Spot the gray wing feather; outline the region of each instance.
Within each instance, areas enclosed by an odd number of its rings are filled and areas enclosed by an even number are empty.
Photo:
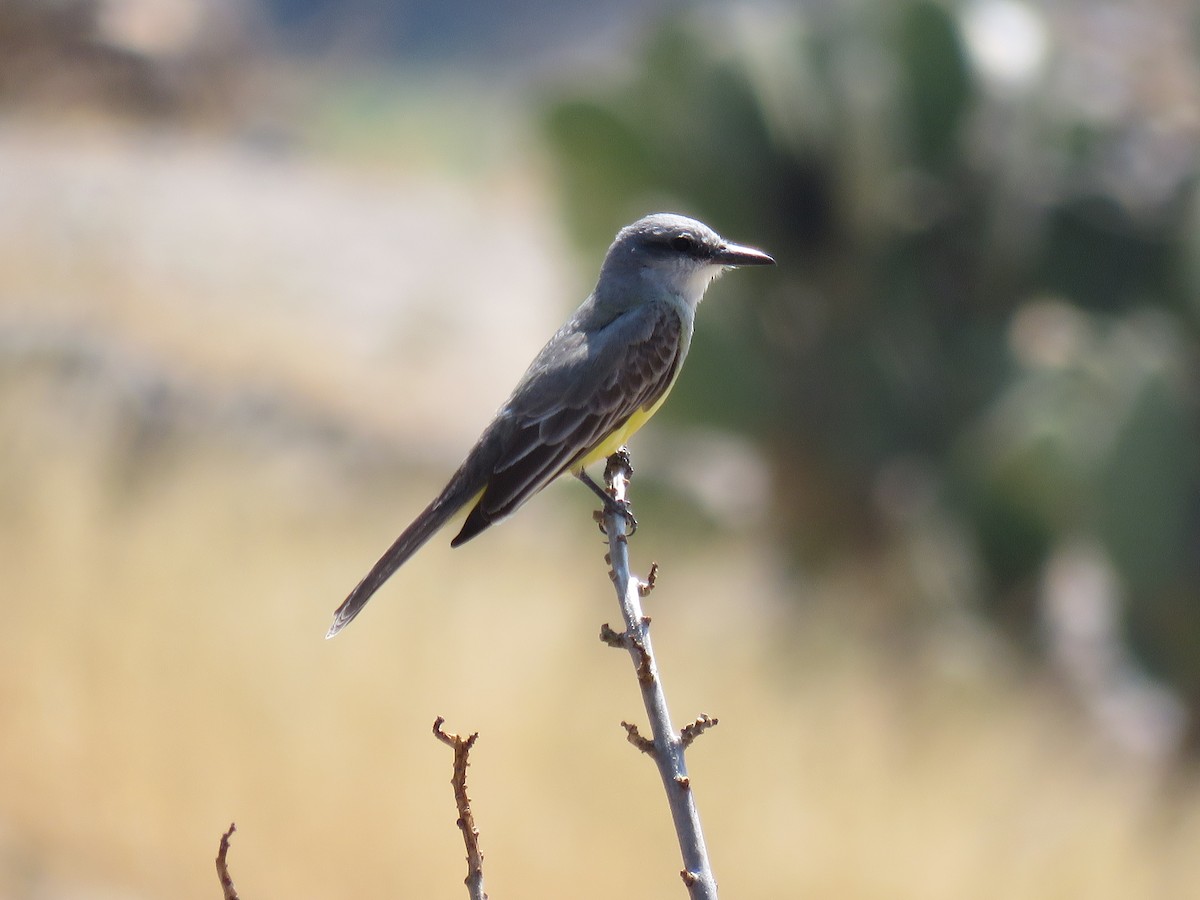
[[[451,545],[457,546],[514,511],[541,488],[566,471],[640,409],[650,407],[671,386],[680,361],[683,325],[678,312],[667,304],[651,304],[630,310],[599,331],[556,336],[538,357],[498,418],[508,426],[486,488]]]
[[[563,473],[640,408],[651,405],[670,386],[681,360],[683,325],[678,312],[663,304],[636,306],[599,329],[585,330],[574,319],[548,342],[493,423],[486,430],[440,495],[411,523],[339,607],[327,637],[332,637],[353,619],[389,576],[473,497],[483,492],[452,545],[459,545],[513,511],[554,478]]]

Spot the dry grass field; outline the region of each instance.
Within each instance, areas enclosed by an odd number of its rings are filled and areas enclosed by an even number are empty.
[[[629,660],[598,642],[599,624],[617,617],[587,496],[569,484],[554,487],[506,525],[453,553],[441,539],[419,554],[337,641],[321,640],[333,607],[442,479],[591,271],[575,272],[533,175],[486,176],[468,187],[434,174],[401,175],[247,151],[211,139],[12,123],[0,128],[0,755],[0,898],[212,898],[220,895],[212,864],[221,832],[236,819],[231,865],[242,898],[461,898],[463,856],[449,788],[450,752],[429,734],[436,714],[454,731],[479,731],[470,779],[492,897],[679,897],[678,858],[653,767],[626,743],[618,721],[642,718]],[[694,534],[665,503],[642,508],[634,564],[662,563],[662,583],[649,601],[664,678],[677,722],[704,711],[722,720],[690,750],[690,766],[722,894],[731,897],[1048,900],[1200,897],[1200,792],[1109,746],[1066,701],[979,628],[963,624],[902,654],[877,651],[843,611],[894,588],[895,571],[852,571],[798,586],[786,577],[765,533]],[[445,240],[464,220],[507,226],[465,266]],[[502,265],[508,293],[493,290]]]

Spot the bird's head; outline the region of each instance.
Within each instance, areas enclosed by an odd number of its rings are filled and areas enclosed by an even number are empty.
[[[713,279],[727,268],[775,264],[771,256],[759,250],[727,241],[702,222],[677,214],[657,213],[645,217],[622,229],[609,249],[601,273],[601,282],[626,283],[631,276],[650,282],[652,286],[679,296],[694,308]]]

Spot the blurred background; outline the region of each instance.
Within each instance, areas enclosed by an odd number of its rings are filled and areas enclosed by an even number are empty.
[[[236,819],[231,866],[242,897],[461,897],[464,868],[449,783],[451,754],[429,734],[436,714],[454,731],[480,731],[470,782],[493,897],[680,896],[678,854],[653,767],[626,744],[618,721],[643,719],[629,661],[596,640],[599,624],[617,619],[587,492],[557,484],[504,525],[455,553],[439,538],[414,559],[341,638],[322,641],[333,608],[446,478],[538,348],[588,290],[616,229],[652,210],[683,211],[776,256],[778,268],[731,274],[708,293],[685,375],[662,413],[635,440],[636,566],[663,566],[649,610],[676,723],[705,711],[722,720],[689,754],[716,874],[729,897],[1200,899],[1200,196],[1200,9],[1190,0],[1011,0],[698,4],[260,0],[0,0],[0,898],[218,897],[212,862],[221,832]]]

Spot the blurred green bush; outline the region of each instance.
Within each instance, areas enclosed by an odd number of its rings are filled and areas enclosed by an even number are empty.
[[[688,371],[666,413],[744,431],[760,442],[774,470],[775,517],[798,559],[809,566],[871,552],[893,528],[879,499],[881,478],[907,472],[935,486],[936,504],[960,526],[986,576],[985,601],[1025,641],[1037,635],[1039,579],[1055,548],[1081,536],[1101,542],[1120,580],[1128,644],[1200,714],[1200,417],[1196,403],[1200,132],[1195,12],[1158,3],[1126,20],[1113,8],[1065,7],[1052,18],[1017,0],[983,0],[966,6],[907,0],[892,4],[836,4],[795,11],[736,8],[674,17],[647,36],[631,74],[572,85],[546,103],[545,131],[560,169],[569,219],[582,242],[602,248],[618,225],[658,207],[693,213],[732,238],[767,248],[781,263],[770,279],[732,279],[703,310]]]

